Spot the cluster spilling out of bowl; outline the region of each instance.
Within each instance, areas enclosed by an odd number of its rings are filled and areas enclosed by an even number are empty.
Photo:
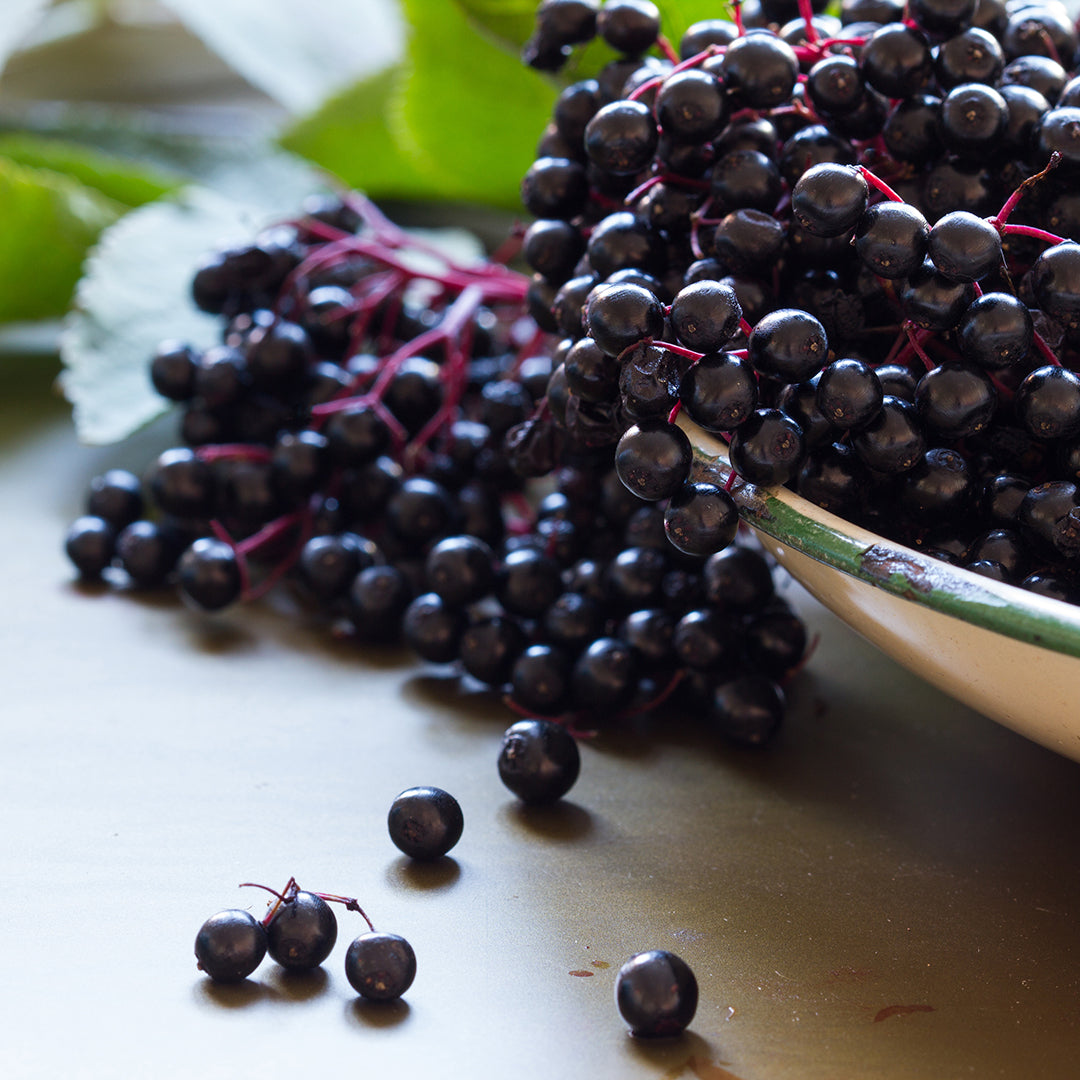
[[[1000,583],[930,557],[852,524],[784,488],[763,489],[736,479],[732,488],[742,519],[754,528],[766,550],[816,599],[893,659],[966,705],[1056,752],[1080,761],[1080,712],[1072,696],[1080,680],[1080,607]],[[727,477],[730,471],[724,443],[683,419],[697,455]]]

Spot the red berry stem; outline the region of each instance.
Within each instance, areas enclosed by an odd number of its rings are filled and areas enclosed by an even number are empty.
[[[695,362],[699,361],[705,354],[695,351],[679,345],[661,340],[651,342],[656,346],[677,355],[691,360]],[[631,346],[631,351],[639,346]]]
[[[201,461],[211,463],[222,460],[244,461],[260,463],[265,463],[271,460],[271,451],[266,447],[243,443],[224,443],[222,444],[209,444],[197,447],[194,452],[196,457]]]
[[[1055,366],[1061,366],[1061,362],[1049,344],[1036,329],[1033,334],[1033,343],[1048,364]]]
[[[1042,170],[1021,182],[1005,202],[998,214],[986,219],[1001,232],[1012,212],[1021,199],[1034,185],[1047,176],[1049,172],[1058,167],[1062,159],[1060,152],[1055,150],[1051,155],[1049,162]]]
[[[333,902],[343,904],[347,910],[356,912],[364,919],[368,926],[370,931],[374,932],[375,928],[370,919],[361,907],[355,898],[320,892],[314,892],[311,894],[327,902]]]
[[[1066,242],[1066,238],[1056,235],[1037,227],[1017,224],[998,225],[998,231],[1003,235],[1021,235],[1044,241],[1049,244],[1054,245]]]
[[[904,199],[882,180],[870,170],[864,166],[860,165],[856,165],[855,167],[863,176],[867,183],[874,187],[883,194],[891,201],[904,202]]]
[[[674,65],[678,65],[680,61],[679,55],[670,42],[662,33],[657,36],[657,46],[666,59],[670,60]]]
[[[930,357],[923,347],[923,342],[932,335],[933,331],[917,329],[914,324],[906,320],[903,325],[904,331],[908,338],[911,348],[923,363],[927,371],[933,370],[938,364]]]

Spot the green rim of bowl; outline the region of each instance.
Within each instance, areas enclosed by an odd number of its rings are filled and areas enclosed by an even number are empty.
[[[736,478],[730,489],[743,521],[795,551],[887,592],[999,634],[1068,655],[1080,657],[1080,607],[998,583],[924,555],[854,525],[783,488],[765,489]],[[731,473],[725,443],[682,417],[679,421],[691,440],[696,460],[727,482]]]

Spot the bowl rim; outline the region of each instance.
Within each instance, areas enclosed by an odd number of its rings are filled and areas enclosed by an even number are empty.
[[[697,462],[720,474],[735,500],[742,520],[786,546],[883,591],[1010,638],[1080,658],[1080,606],[1031,593],[1016,586],[1000,583],[921,553],[847,521],[783,487],[767,488],[754,485],[737,476],[733,480],[725,442],[680,415],[678,422],[690,439]]]

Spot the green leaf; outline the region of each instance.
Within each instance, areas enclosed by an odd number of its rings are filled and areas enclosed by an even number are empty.
[[[549,119],[557,91],[545,78],[525,68],[516,54],[508,53],[474,28],[463,11],[453,3],[430,4],[429,0],[405,0],[404,7],[412,29],[408,47],[408,70],[396,118],[402,125],[397,139],[428,178],[439,178],[445,197],[518,208],[520,179],[533,159],[537,139]]]
[[[403,43],[403,31],[397,4],[390,0],[312,0],[252,4],[252,0],[161,0],[185,25],[248,81],[297,114],[315,108],[329,93],[398,59]]]
[[[534,30],[537,0],[453,0],[467,15],[512,50],[518,51]]]
[[[166,410],[169,404],[154,391],[147,376],[148,360],[161,340],[174,337],[200,348],[211,344],[217,333],[217,320],[198,311],[190,297],[192,272],[210,250],[223,244],[250,239],[254,223],[244,206],[202,188],[188,188],[177,197],[149,204],[128,214],[104,233],[90,256],[71,311],[60,337],[61,355],[65,368],[61,384],[74,409],[74,420],[81,440],[95,445],[119,441]]]
[[[29,168],[0,157],[0,205],[4,212],[4,226],[0,233],[0,322],[56,317],[67,308],[85,256],[99,233],[125,210],[120,204],[71,178],[49,170]]]
[[[202,348],[214,342],[219,334],[218,320],[197,310],[191,298],[191,279],[196,268],[212,252],[231,245],[248,243],[262,227],[295,215],[304,197],[326,187],[321,177],[308,166],[286,154],[267,150],[258,156],[252,150],[220,175],[217,191],[192,185],[173,196],[133,210],[105,232],[91,254],[60,338],[64,391],[74,408],[75,425],[81,440],[95,445],[119,441],[164,411],[169,405],[153,391],[147,376],[147,363],[159,343],[166,338],[180,339]]]
[[[0,156],[30,168],[44,168],[64,174],[125,206],[134,207],[156,199],[179,186],[180,181],[122,158],[112,156],[77,143],[22,133],[0,133]]]
[[[283,147],[320,165],[350,187],[361,189],[376,199],[390,196],[402,198],[431,199],[439,197],[440,187],[437,179],[418,172],[413,161],[399,146],[386,119],[399,92],[398,85],[404,74],[403,67],[395,66],[359,82],[328,101],[318,110],[287,129],[280,141]]]

